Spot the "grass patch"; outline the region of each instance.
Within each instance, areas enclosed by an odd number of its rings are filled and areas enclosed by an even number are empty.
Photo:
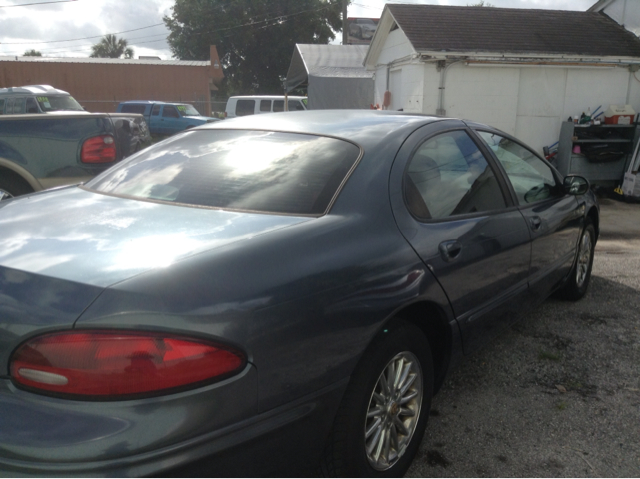
[[[538,355],[538,359],[541,360],[560,361],[561,358],[559,354],[554,353],[542,350],[540,350]]]
[[[565,410],[568,406],[568,405],[566,402],[562,401],[556,405],[557,409],[561,411]]]

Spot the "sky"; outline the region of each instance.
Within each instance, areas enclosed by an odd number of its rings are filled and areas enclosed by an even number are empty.
[[[168,32],[162,21],[163,16],[171,14],[172,0],[0,0],[0,56],[19,56],[28,50],[35,49],[49,57],[88,57],[91,52],[91,45],[98,42],[103,35],[111,33],[126,39],[135,52],[134,57],[145,56],[157,56],[163,59],[171,59],[172,55],[166,40]],[[597,0],[488,0],[494,7],[572,10],[586,11]],[[380,18],[386,0],[353,0],[348,9],[348,16]],[[391,3],[431,4],[466,6],[479,0],[393,0]]]

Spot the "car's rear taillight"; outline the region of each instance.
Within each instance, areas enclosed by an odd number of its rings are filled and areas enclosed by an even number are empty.
[[[21,345],[11,357],[10,370],[13,381],[18,385],[40,392],[82,399],[122,399],[142,395],[149,396],[197,386],[229,377],[241,371],[246,364],[246,356],[236,349],[210,341],[156,333],[104,331],[69,331],[38,336]]]
[[[116,148],[114,138],[110,135],[100,135],[102,136],[93,137],[84,141],[81,152],[81,161],[84,163],[106,163],[116,161]]]

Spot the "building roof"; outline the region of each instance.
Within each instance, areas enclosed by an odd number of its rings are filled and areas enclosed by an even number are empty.
[[[361,78],[372,79],[372,73],[365,70],[363,63],[369,45],[330,45],[308,44],[296,44],[296,45],[287,75],[286,84],[287,91],[291,91],[298,86],[307,82],[309,77],[354,78]]]
[[[585,57],[640,57],[640,39],[603,13],[591,12],[483,7],[461,7],[432,5],[394,4],[388,3],[383,14],[389,12],[408,38],[416,52],[449,52],[464,53],[473,52],[525,54],[570,55]]]
[[[210,67],[210,61],[195,61],[173,60],[158,60],[136,59],[115,59],[109,58],[71,57],[45,57],[23,56],[0,56],[0,61],[47,63],[83,63],[100,64],[151,65],[174,66],[187,66]]]

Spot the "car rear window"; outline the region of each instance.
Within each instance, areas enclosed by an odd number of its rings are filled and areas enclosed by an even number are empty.
[[[218,129],[187,132],[159,144],[114,167],[86,184],[86,188],[103,193],[148,200],[197,206],[280,214],[320,216],[326,212],[360,155],[360,149],[352,143],[337,139],[311,135],[278,132],[227,130]]]
[[[73,97],[66,95],[61,96],[53,95],[49,95],[47,96],[37,96],[36,98],[43,112],[56,111],[85,111],[82,107]]]
[[[136,104],[125,104],[124,106],[123,104],[121,111],[124,113],[131,113],[144,114],[146,107],[146,105]]]

